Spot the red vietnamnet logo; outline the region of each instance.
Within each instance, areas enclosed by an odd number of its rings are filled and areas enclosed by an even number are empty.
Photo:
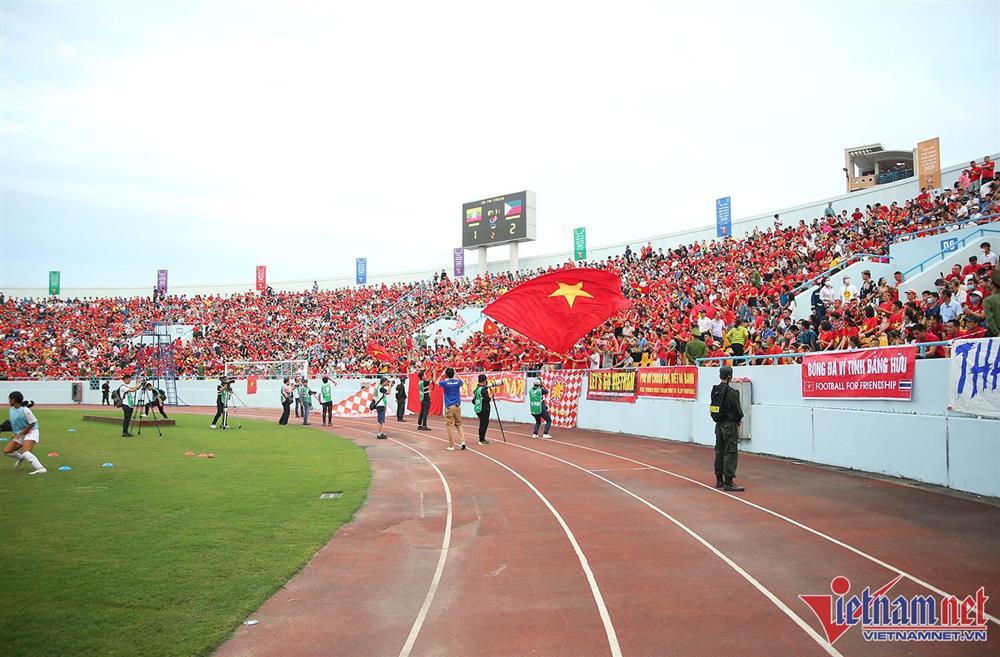
[[[974,594],[961,599],[949,595],[939,601],[930,595],[899,596],[891,597],[887,593],[904,577],[900,575],[874,591],[867,587],[857,594],[846,597],[851,585],[847,577],[837,576],[831,582],[830,588],[834,595],[799,595],[800,599],[810,607],[822,625],[828,641],[832,644],[838,640],[853,626],[860,624],[865,641],[987,641],[987,633],[985,605],[989,598],[981,586]]]

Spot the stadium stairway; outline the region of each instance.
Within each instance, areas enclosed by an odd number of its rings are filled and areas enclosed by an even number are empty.
[[[828,276],[833,283],[833,288],[835,292],[839,293],[844,276],[850,276],[852,284],[860,289],[862,282],[861,271],[870,270],[872,277],[877,281],[881,276],[891,280],[896,267],[892,264],[868,259],[860,259],[840,270],[829,270],[822,275],[813,279],[813,284],[796,294],[793,315],[793,320],[807,319],[811,313],[811,298],[813,291],[817,289],[816,283],[823,276]],[[877,259],[887,259],[886,255]]]
[[[483,306],[474,306],[458,309],[457,313],[465,322],[465,326],[457,327],[459,323],[456,318],[441,318],[429,323],[421,328],[427,337],[430,346],[437,330],[441,328],[443,337],[453,339],[457,345],[461,345],[474,334],[482,330],[486,318],[482,313]],[[416,339],[419,332],[412,335]]]
[[[939,251],[929,256],[921,262],[904,271],[904,289],[914,289],[919,293],[928,290],[935,290],[935,281],[949,273],[953,265],[958,264],[964,268],[968,263],[971,256],[981,256],[980,244],[985,241],[990,242],[995,251],[1000,247],[1000,223],[995,222],[969,233],[964,238],[956,238],[953,244],[948,244]],[[948,234],[936,236],[939,240],[948,240]]]

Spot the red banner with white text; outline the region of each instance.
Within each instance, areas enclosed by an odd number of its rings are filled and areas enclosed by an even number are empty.
[[[817,353],[805,355],[801,366],[802,398],[880,399],[907,401],[911,399],[915,368],[916,346],[895,346],[852,352],[823,354]]]

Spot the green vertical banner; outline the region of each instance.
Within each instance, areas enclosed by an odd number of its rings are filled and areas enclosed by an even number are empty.
[[[49,280],[48,291],[49,295],[60,295],[60,271],[49,271]]]
[[[574,253],[574,260],[577,261],[585,260],[587,256],[586,247],[586,234],[585,227],[579,227],[574,229],[573,237]]]

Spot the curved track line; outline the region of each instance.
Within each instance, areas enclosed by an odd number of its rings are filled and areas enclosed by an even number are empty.
[[[844,657],[827,640],[822,637],[797,614],[761,583],[707,540],[686,525],[644,498],[603,476],[572,462],[547,453],[514,443],[500,443],[547,457],[581,471],[606,483],[638,501],[670,521],[713,553],[760,592],[797,625],[831,657]]]
[[[450,488],[445,477],[439,468],[428,457],[418,450],[402,442],[389,438],[393,442],[414,452],[426,461],[436,472],[443,486],[447,505],[446,521],[440,556],[426,596],[404,645],[400,652],[398,657],[409,657],[411,651],[424,622],[438,588],[446,561],[450,545],[452,530],[453,506]]]
[[[609,647],[612,657],[622,657],[620,645],[608,611],[595,577],[587,559],[575,536],[563,518],[550,502],[531,482],[518,472],[502,462],[476,450],[467,450],[493,462],[508,471],[525,484],[542,502],[556,519],[573,547],[590,587],[608,639]],[[405,432],[421,438],[427,438],[442,442],[448,442],[444,439],[418,433],[412,430],[400,429]],[[353,421],[345,418],[338,418],[341,422]]]
[[[903,570],[846,543],[771,509],[734,495],[729,494],[704,483],[674,472],[634,459],[595,448],[553,439],[548,439],[543,442],[550,442],[595,452],[652,469],[702,487],[710,491],[751,507],[787,522],[803,530],[826,540],[908,579],[914,583],[927,589],[943,597],[948,597],[952,595]],[[1000,625],[1000,619],[990,614],[985,614],[986,618],[996,624]],[[529,437],[528,434],[512,431],[513,435]]]

